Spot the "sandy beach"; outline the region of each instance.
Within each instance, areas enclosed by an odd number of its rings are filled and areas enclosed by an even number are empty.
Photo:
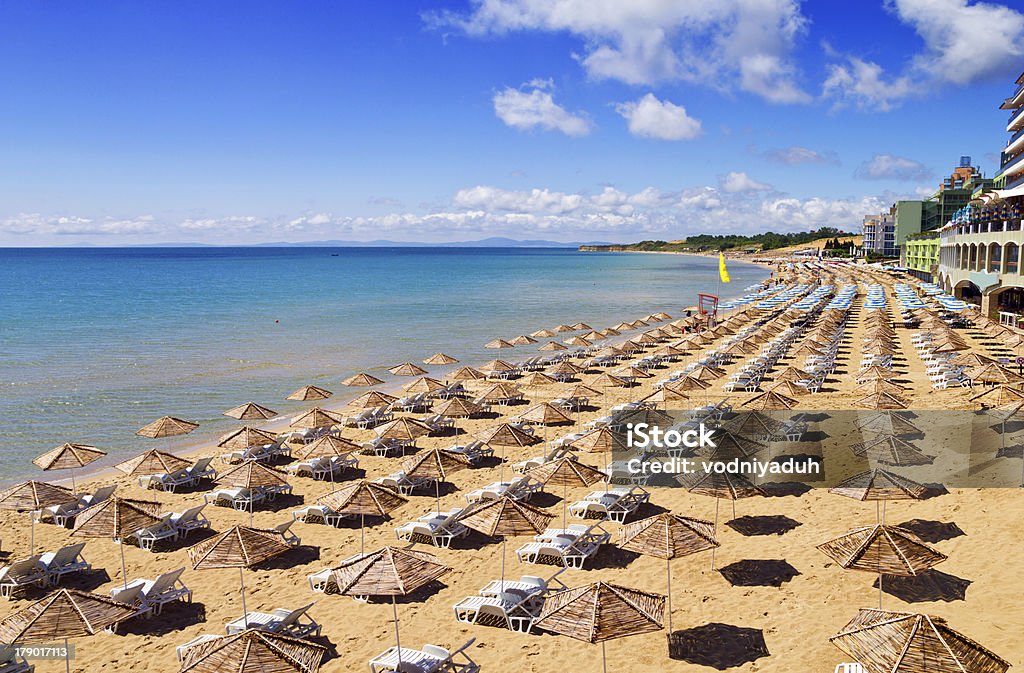
[[[840,568],[815,546],[875,520],[875,507],[814,488],[800,495],[748,498],[735,502],[737,517],[789,517],[792,527],[780,533],[749,535],[723,524],[733,517],[729,501],[722,502],[715,565],[718,570],[744,560],[784,560],[796,573],[780,586],[735,586],[711,566],[710,554],[702,553],[672,561],[673,628],[678,632],[715,624],[761,631],[768,654],[728,668],[737,671],[827,671],[848,658],[828,641],[863,607],[878,607],[874,575]],[[1017,667],[1024,663],[1020,632],[1024,607],[1015,595],[1024,567],[1019,514],[1024,506],[1024,489],[951,488],[949,493],[923,500],[887,503],[887,523],[898,524],[912,520],[956,525],[962,534],[928,542],[949,558],[939,566],[944,584],[909,601],[884,593],[884,609],[933,614]],[[437,586],[398,602],[402,646],[417,648],[427,642],[454,650],[474,638],[468,652],[484,671],[514,670],[535,673],[601,670],[601,647],[546,633],[516,633],[502,628],[457,623],[451,606],[499,576],[502,545],[474,532],[448,549],[416,544],[453,568]],[[317,602],[308,613],[323,626],[320,641],[332,649],[320,670],[334,672],[365,670],[370,659],[394,644],[391,604],[311,592],[306,577],[359,552],[359,528],[297,523],[291,529],[301,537],[301,546],[264,566],[245,571],[247,609],[266,612]],[[183,581],[194,592],[192,605],[168,605],[158,617],[131,620],[117,633],[78,639],[71,671],[130,670],[163,673],[179,670],[174,648],[202,634],[224,634],[224,624],[242,615],[237,570],[190,570],[185,541],[151,552],[124,546],[128,578],[153,578],[161,572],[185,566]],[[879,272],[839,271],[831,283],[860,282],[836,368],[818,393],[799,398],[799,409],[850,410],[859,358],[857,345],[867,333],[864,286],[871,280],[888,284],[890,318],[895,319],[890,278]],[[617,548],[617,523],[605,523],[613,537],[583,569],[564,569],[557,578],[571,588],[600,580],[663,594],[667,591],[664,561]],[[606,643],[608,671],[707,671],[735,656],[736,646],[727,638],[707,643],[705,664],[669,659],[665,630]],[[933,389],[910,336],[919,329],[897,327],[897,365],[912,410],[976,410],[970,388]],[[550,400],[573,384],[522,388],[530,404],[493,408],[502,416],[456,420],[457,434],[418,439],[419,451],[465,442],[539,402]],[[542,446],[507,450],[504,468],[495,461],[456,473],[440,497],[441,510],[465,505],[465,493],[511,474],[510,464],[545,452]],[[179,512],[200,502],[209,485],[192,492],[143,491],[135,480],[107,471],[78,478],[79,492],[116,484],[118,496],[159,501],[162,510]],[[119,549],[111,540],[89,539],[83,554],[95,570],[61,583],[105,595],[122,582]],[[253,512],[253,526],[270,528],[292,518],[293,511],[330,492],[337,484],[294,476],[294,494]],[[649,487],[652,502],[629,520],[633,521],[663,510],[704,520],[715,516],[715,500],[690,494],[684,489]],[[721,343],[722,336],[626,389],[607,389],[598,409],[581,413],[580,424],[602,416],[610,405],[650,396],[657,381]],[[386,520],[365,529],[366,550],[407,543],[396,540],[394,527],[436,509],[433,493],[413,495]],[[29,555],[29,527],[26,513],[0,512],[3,551],[7,563]],[[36,550],[53,551],[76,540],[65,527],[35,525]],[[250,513],[210,505],[203,510],[217,532],[249,523]],[[557,566],[520,564],[511,551],[527,541],[526,537],[508,540],[508,578],[524,575],[553,576]],[[399,470],[401,459],[359,455],[359,470],[369,480]],[[996,357],[995,343],[977,327],[956,330],[973,352]],[[713,382],[706,395],[711,401],[726,400],[735,408],[758,393],[722,391],[725,378]],[[562,488],[552,488],[530,501],[561,517]],[[512,361],[540,355],[534,345],[494,351],[495,357]],[[786,283],[813,282],[817,274],[796,269],[781,269],[776,278]],[[0,605],[2,617],[30,604],[42,591]],[[340,435],[358,443],[373,439],[375,431],[345,428]],[[38,673],[64,670],[64,661],[34,661]],[[537,428],[536,434],[554,439],[573,427]],[[625,363],[579,375],[584,385]],[[190,448],[191,455],[219,455],[222,451],[210,445]],[[604,455],[577,454],[582,462],[601,468]],[[694,406],[706,396],[696,392],[691,401],[670,403],[670,409]],[[570,504],[594,488],[569,488]],[[637,336],[654,325],[613,337],[610,343]],[[150,442],[154,448],[186,444],[180,440]],[[263,427],[280,432],[287,421],[280,419]],[[426,368],[439,378],[455,367]],[[389,379],[384,391],[414,379]],[[791,356],[775,366],[799,365],[800,357]],[[680,306],[664,306],[673,319],[680,317]],[[724,369],[733,374],[745,358],[738,358]],[[965,592],[961,600],[949,592],[954,585]],[[484,381],[467,386],[479,392]],[[228,467],[215,459],[219,472]]]

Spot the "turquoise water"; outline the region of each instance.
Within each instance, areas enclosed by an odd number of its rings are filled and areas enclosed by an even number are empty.
[[[165,413],[202,423],[188,439],[194,443],[209,440],[238,425],[220,412],[250,399],[289,415],[311,405],[283,400],[289,393],[308,382],[335,391],[334,404],[363,391],[346,390],[338,381],[361,369],[393,382],[385,368],[407,360],[418,362],[440,349],[472,365],[497,357],[512,359],[538,355],[535,345],[497,351],[483,349],[484,342],[583,320],[598,329],[662,310],[674,315],[696,301],[696,292],[718,290],[717,260],[673,255],[580,253],[569,249],[305,248],[138,248],[134,249],[0,249],[0,439],[3,443],[0,483],[37,473],[28,460],[65,440],[94,444],[112,453],[101,465],[160,444],[133,435],[135,429]],[[750,265],[732,264],[731,295],[766,277],[766,272]],[[439,374],[450,368],[427,368]]]

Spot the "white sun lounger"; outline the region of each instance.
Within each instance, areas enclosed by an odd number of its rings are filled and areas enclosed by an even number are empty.
[[[371,673],[437,673],[441,671],[448,673],[478,673],[480,666],[470,659],[466,651],[476,641],[472,638],[458,649],[452,652],[444,648],[427,644],[419,650],[408,648],[400,648],[392,647],[372,659],[369,663]],[[401,669],[398,668],[401,660]]]
[[[454,539],[468,535],[469,529],[457,521],[463,513],[465,508],[454,508],[442,513],[432,512],[396,528],[395,532],[398,539],[412,542],[428,541],[435,546],[448,549]]]
[[[4,598],[11,599],[17,594],[32,586],[43,587],[47,582],[46,568],[40,563],[41,555],[34,555],[29,557],[16,561],[5,567],[0,569],[0,593]]]
[[[511,592],[503,592],[495,596],[468,596],[453,606],[456,621],[469,624],[483,623],[503,626],[512,631],[523,633],[529,632],[540,613],[540,607],[528,598]]]
[[[81,553],[87,543],[83,542],[63,547],[56,552],[50,552],[40,555],[39,560],[45,571],[47,584],[54,587],[64,575],[91,570],[92,566],[84,558]]]
[[[157,543],[166,540],[178,538],[178,531],[171,522],[172,513],[164,513],[159,522],[147,527],[142,528],[127,535],[124,542],[135,542],[141,549],[152,551]]]
[[[316,602],[292,610],[277,608],[272,613],[252,612],[247,613],[245,617],[236,619],[226,624],[226,631],[229,635],[240,633],[248,628],[255,628],[294,637],[299,639],[320,635],[321,626],[307,614]]]
[[[122,602],[129,602],[121,598],[134,596],[140,607],[144,607],[151,610],[154,615],[160,614],[164,605],[175,601],[191,602],[192,596],[192,591],[186,587],[180,578],[186,568],[181,568],[161,574],[155,580],[137,579],[129,582],[127,588],[120,586],[110,590],[111,597]],[[138,594],[132,593],[137,586]]]

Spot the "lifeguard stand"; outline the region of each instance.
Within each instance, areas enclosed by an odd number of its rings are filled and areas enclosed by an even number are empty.
[[[700,293],[698,296],[698,308],[700,315],[705,317],[706,322],[709,329],[715,327],[718,305],[719,301],[719,297],[715,295]]]

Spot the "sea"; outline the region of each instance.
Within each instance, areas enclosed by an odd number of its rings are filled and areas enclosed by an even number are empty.
[[[0,484],[46,476],[30,463],[33,457],[65,442],[93,444],[111,454],[95,465],[109,465],[149,448],[179,449],[214,444],[217,437],[241,425],[221,412],[251,399],[287,416],[313,405],[284,399],[301,385],[314,384],[337,393],[324,406],[336,406],[366,390],[344,388],[340,380],[365,370],[395,385],[409,381],[389,375],[386,368],[443,351],[472,366],[497,357],[514,360],[539,355],[535,345],[499,350],[483,349],[485,342],[582,321],[598,329],[664,310],[675,317],[702,292],[732,297],[769,276],[761,267],[729,262],[730,284],[720,284],[717,259],[682,255],[579,252],[573,249],[483,248],[160,247],[120,248],[0,249]],[[135,429],[165,414],[201,423],[199,428],[185,438],[151,440],[135,436]],[[427,367],[431,375],[441,376],[454,367]]]

